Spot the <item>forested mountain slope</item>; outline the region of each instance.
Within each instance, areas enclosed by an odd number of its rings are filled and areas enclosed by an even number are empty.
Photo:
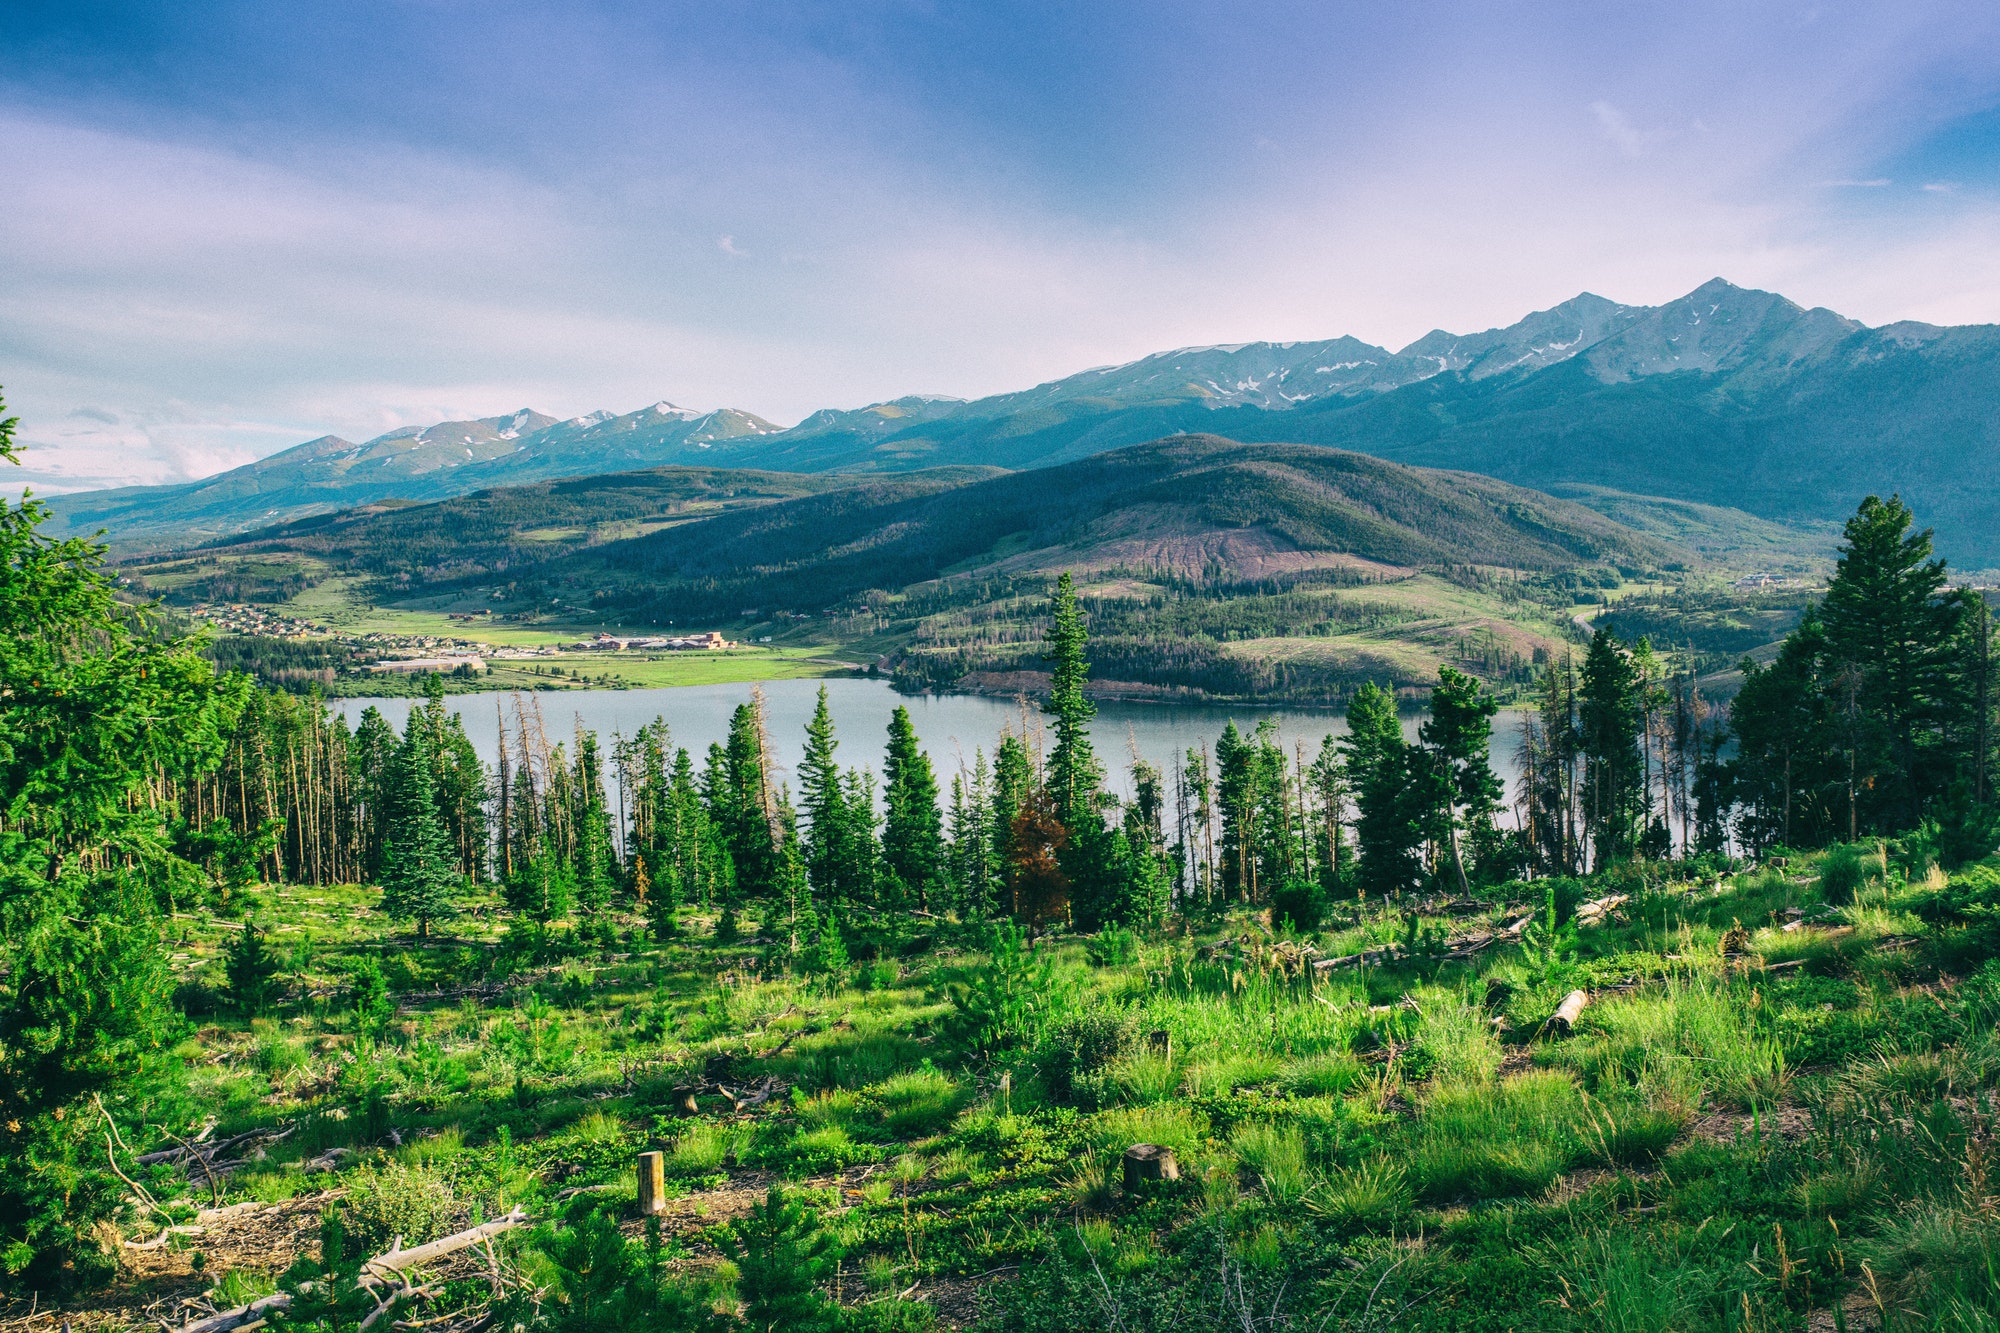
[[[872,588],[897,588],[949,574],[1010,575],[1063,568],[1148,571],[1189,580],[1239,580],[1322,567],[1480,565],[1547,571],[1592,563],[1647,564],[1675,560],[1673,548],[1612,523],[1585,507],[1480,477],[1408,468],[1364,455],[1303,445],[1248,445],[1211,436],[1182,436],[1109,452],[1063,465],[915,495],[897,482],[849,487],[579,552],[553,567],[551,576],[598,586],[603,599],[634,611],[667,615],[725,612],[750,602],[812,611]]]

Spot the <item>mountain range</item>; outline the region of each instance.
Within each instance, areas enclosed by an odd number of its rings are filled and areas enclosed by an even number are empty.
[[[1901,492],[1957,564],[2000,565],[2000,326],[1894,324],[1878,328],[1717,279],[1664,306],[1626,306],[1586,293],[1507,327],[1464,336],[1436,330],[1396,352],[1351,338],[1189,348],[1086,371],[1023,391],[973,400],[917,395],[850,411],[819,411],[787,430],[740,411],[695,414],[663,403],[632,414],[556,420],[530,412],[393,433],[362,445],[321,439],[199,483],[67,495],[50,502],[71,530],[108,527],[122,547],[182,545],[387,497],[423,500],[538,479],[674,464],[796,472],[899,472],[943,466],[1042,468],[1167,435],[1198,431],[1242,441],[1320,444],[1572,494],[1588,505],[1604,491],[1726,506],[1784,522],[1838,520],[1866,493]]]

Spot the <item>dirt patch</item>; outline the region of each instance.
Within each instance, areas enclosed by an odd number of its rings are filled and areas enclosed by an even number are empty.
[[[1785,1105],[1778,1108],[1755,1113],[1719,1110],[1700,1117],[1691,1128],[1694,1137],[1716,1143],[1729,1143],[1761,1133],[1789,1142],[1801,1140],[1811,1131],[1811,1116],[1803,1107]]]

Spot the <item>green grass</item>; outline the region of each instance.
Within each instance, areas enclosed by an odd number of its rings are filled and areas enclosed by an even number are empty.
[[[856,950],[886,955],[833,981],[796,975],[753,904],[736,945],[714,941],[712,912],[686,909],[680,939],[654,942],[630,904],[535,949],[482,889],[444,936],[421,945],[380,920],[372,888],[262,887],[216,911],[173,916],[170,940],[193,1027],[180,1049],[185,1082],[120,1115],[140,1152],[215,1120],[219,1136],[284,1123],[294,1131],[218,1186],[219,1202],[300,1199],[334,1188],[354,1236],[408,1243],[521,1203],[538,1216],[593,1198],[636,1229],[632,1170],[639,1151],[663,1149],[671,1198],[662,1250],[679,1269],[728,1285],[711,1228],[773,1178],[808,1189],[844,1247],[843,1299],[917,1289],[907,1306],[974,1276],[990,1281],[990,1333],[1108,1326],[1132,1329],[1282,1327],[1437,1330],[1734,1330],[1833,1327],[1831,1309],[1872,1328],[1878,1294],[1894,1329],[1991,1328],[2000,1203],[1989,1133],[2000,1076],[2000,967],[1934,909],[1940,886],[1890,865],[1842,907],[1825,904],[1809,857],[1790,872],[1658,885],[1557,959],[1517,948],[1311,980],[1273,970],[1243,912],[1142,941],[1130,962],[1092,964],[1086,939],[1058,936],[1048,1027],[987,1056],[951,1044],[943,985],[957,969],[984,965],[981,930],[919,918],[851,919]],[[237,912],[264,922],[289,969],[280,1011],[248,1020],[211,1004]],[[398,1013],[377,1032],[358,1032],[345,981],[363,955],[377,957],[398,992]],[[1136,1142],[1173,1149],[1181,1180],[1128,1194],[1118,1160]],[[1370,903],[1319,940],[1329,952],[1400,933],[1403,909]],[[1825,967],[1772,922],[1789,905],[1848,933]],[[1571,1035],[1541,1028],[1560,993],[1579,985],[1595,996]],[[218,1201],[168,1170],[147,1183],[168,1207]],[[1106,1038],[1061,1068],[1057,1036],[1090,1028]],[[183,1252],[172,1251],[165,1282],[200,1289]],[[1252,941],[1233,962],[1197,952],[1225,937]],[[1724,957],[1722,933],[1751,926],[1751,952]],[[779,1091],[740,1112],[731,1101],[769,1078]],[[226,1290],[254,1291],[270,1274],[244,1269]],[[1487,1008],[1487,979],[1511,983],[1505,1003]],[[345,1149],[331,1172],[306,1169],[328,1149]]]

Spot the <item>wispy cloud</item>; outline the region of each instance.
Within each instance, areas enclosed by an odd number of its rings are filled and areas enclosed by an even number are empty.
[[[1643,131],[1636,127],[1625,113],[1610,103],[1601,100],[1592,103],[1590,108],[1603,137],[1612,143],[1628,158],[1642,157],[1652,145],[1668,137],[1668,132],[1661,130]]]

